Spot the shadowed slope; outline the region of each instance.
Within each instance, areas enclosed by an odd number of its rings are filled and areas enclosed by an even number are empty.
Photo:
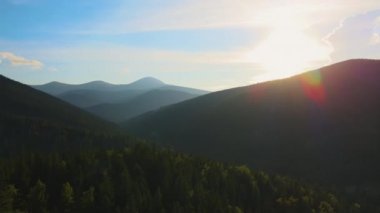
[[[203,155],[222,160],[246,163],[252,167],[334,183],[349,185],[364,184],[379,184],[380,174],[380,158],[378,154],[380,150],[380,61],[370,60],[350,60],[286,79],[217,92],[167,107],[158,111],[143,115],[123,124],[128,130],[160,142],[164,142],[180,150]]]
[[[0,155],[23,151],[40,150],[69,150],[74,151],[86,146],[92,146],[90,144],[109,143],[103,139],[110,134],[117,135],[117,127],[100,119],[65,102],[30,87],[0,76],[0,96],[1,100],[0,109]]]

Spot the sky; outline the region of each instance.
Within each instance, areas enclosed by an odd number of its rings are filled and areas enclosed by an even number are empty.
[[[27,84],[41,84],[53,81],[76,84],[97,80],[101,80],[117,84],[129,83],[143,77],[150,76],[157,78],[167,83],[213,91],[252,84],[258,82],[286,77],[333,63],[354,58],[365,58],[380,59],[380,1],[376,0],[185,0],[44,0],[0,0],[0,74]]]

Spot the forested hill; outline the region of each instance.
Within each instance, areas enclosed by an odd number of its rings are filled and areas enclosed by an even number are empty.
[[[96,117],[91,114],[84,111],[65,102],[46,94],[31,87],[17,82],[0,75],[0,99],[1,97],[0,114],[33,119],[39,119],[62,124],[80,127],[97,128],[103,128],[111,125]]]
[[[216,92],[145,114],[125,123],[126,129],[142,136],[171,146],[179,150],[230,162],[245,163],[252,167],[283,174],[288,174],[339,185],[352,186],[362,185],[366,189],[375,192],[374,187],[380,185],[380,60],[349,60],[289,78]]]
[[[148,213],[167,212],[179,213],[184,212],[198,212],[239,213],[243,212],[266,213],[292,213],[296,212],[341,213],[376,212],[374,208],[349,200],[345,200],[328,190],[301,183],[289,178],[280,176],[270,176],[262,172],[255,172],[244,166],[234,166],[192,157],[166,150],[158,149],[142,143],[138,143],[127,148],[118,150],[86,151],[79,154],[49,154],[41,155],[31,154],[9,160],[0,160],[0,212],[29,212],[34,213],[55,212],[59,213],[66,212],[102,212],[144,212]]]
[[[104,121],[65,102],[37,90],[9,79],[0,75],[0,156],[6,154],[24,151],[38,150],[69,149],[76,150],[83,146],[88,146],[94,143],[103,143],[101,139],[117,135],[118,129],[112,124]]]

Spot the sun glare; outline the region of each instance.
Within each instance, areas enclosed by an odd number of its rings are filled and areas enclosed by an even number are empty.
[[[278,14],[276,21],[272,16],[270,20],[274,26],[270,26],[272,30],[265,39],[258,44],[247,56],[249,61],[253,63],[258,64],[267,72],[256,79],[253,79],[257,82],[288,77],[320,66],[330,61],[330,55],[332,51],[331,47],[320,39],[314,37],[306,32],[306,25],[302,21],[302,17],[298,17],[297,19],[288,13]]]
[[[274,31],[255,49],[249,54],[250,60],[261,65],[267,72],[261,77],[264,79],[258,79],[258,81],[275,79],[287,77],[300,73],[309,69],[313,68],[313,65],[323,62],[327,62],[329,59],[329,55],[331,51],[326,45],[324,46],[317,40],[300,31],[285,29],[279,29]]]

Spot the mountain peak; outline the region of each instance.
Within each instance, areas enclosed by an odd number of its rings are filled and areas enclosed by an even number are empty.
[[[59,86],[64,85],[68,85],[70,84],[60,82],[58,81],[52,81],[47,83],[39,85],[33,85],[36,86]]]
[[[98,80],[94,81],[93,81],[86,83],[80,84],[78,84],[82,86],[86,85],[89,86],[87,85],[96,86],[112,86],[112,84],[104,81]]]
[[[130,84],[134,84],[139,83],[144,84],[156,84],[165,85],[165,83],[158,79],[153,77],[147,76],[149,77],[145,77],[135,81]]]
[[[146,77],[142,78],[129,84],[128,86],[131,88],[136,89],[151,89],[161,87],[166,85],[165,83],[155,78],[151,77]]]

